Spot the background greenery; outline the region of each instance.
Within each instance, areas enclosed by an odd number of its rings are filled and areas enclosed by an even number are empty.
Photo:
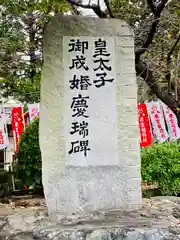
[[[168,143],[155,143],[151,146],[142,150],[141,153],[141,163],[142,181],[149,183],[157,184],[158,187],[162,195],[176,195],[180,194],[180,143],[178,142],[170,142]]]
[[[41,154],[39,144],[39,120],[38,118],[28,125],[28,126],[23,134],[19,143],[19,151],[17,155],[17,163],[15,167],[15,176],[16,178],[21,180],[22,184],[27,186],[30,187],[30,186],[35,190],[40,187],[42,187],[42,180],[41,173],[42,175],[41,166]]]

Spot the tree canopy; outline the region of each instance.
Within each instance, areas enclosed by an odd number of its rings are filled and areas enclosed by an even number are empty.
[[[10,95],[23,102],[30,102],[39,101],[40,93],[39,95],[42,63],[42,39],[44,27],[50,16],[58,13],[62,13],[69,11],[70,7],[65,0],[56,1],[36,0],[27,1],[25,0],[1,0],[0,3],[1,10],[0,29],[1,48],[0,55],[0,77],[1,95],[5,97]]]
[[[64,14],[68,12],[72,14],[83,14],[81,9],[91,9],[100,18],[119,18],[124,20],[133,28],[135,35],[135,48],[136,70],[138,78],[142,80],[149,86],[148,90],[151,96],[155,96],[160,99],[174,111],[178,118],[180,125],[180,42],[180,0],[102,0],[100,5],[100,0],[93,1],[75,0],[0,0],[1,17],[0,22],[0,36],[1,40],[0,63],[0,73],[1,95],[6,96],[11,95],[24,102],[31,102],[39,100],[39,93],[42,63],[42,40],[44,27],[50,16],[57,14]]]

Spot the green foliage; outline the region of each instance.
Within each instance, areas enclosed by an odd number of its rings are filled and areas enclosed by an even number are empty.
[[[161,15],[157,30],[152,43],[148,48],[142,59],[144,58],[148,63],[150,67],[147,68],[153,69],[153,77],[156,81],[156,84],[160,87],[162,92],[166,92],[168,89],[168,82],[166,78],[167,70],[167,55],[171,50],[179,35],[180,23],[180,0],[173,0],[169,1]],[[133,0],[129,1],[125,0],[110,0],[113,13],[115,17],[125,20],[132,28],[135,34],[135,49],[138,49],[142,47],[142,44],[146,42],[148,34],[154,21],[152,14],[150,14],[151,10],[149,8],[146,0]],[[179,52],[179,43],[178,46],[174,49],[172,54],[170,70],[171,73],[172,83],[175,79],[174,74],[177,70],[177,80],[180,76],[179,60],[178,56]],[[144,102],[144,100],[149,100],[149,96],[151,98],[153,93],[152,88],[147,88],[147,85],[143,84],[138,96],[140,102]],[[178,95],[180,95],[179,88],[179,82],[178,85]]]
[[[158,184],[159,189],[163,195],[176,195],[180,194],[180,143],[176,142],[170,142],[172,143],[168,143],[154,144],[148,148],[142,149],[141,156],[141,167],[142,179],[144,182]]]
[[[23,184],[29,186],[33,186],[33,189],[35,189],[42,186],[41,169],[41,154],[39,144],[39,119],[35,119],[32,123],[30,123],[23,134],[19,143],[19,151],[17,155],[17,158],[18,162],[15,168],[17,178],[21,179],[21,180]]]
[[[133,28],[135,28],[135,24],[138,23],[139,23],[146,18],[149,13],[149,10],[147,6],[146,0],[138,0],[140,1],[134,0],[129,1],[125,0],[120,0],[122,1],[116,0],[111,0],[110,3],[111,3],[111,7],[113,11],[113,13],[116,17],[117,18],[123,19],[125,21]]]
[[[40,94],[40,84],[42,64],[42,40],[44,27],[51,15],[61,13],[61,14],[70,10],[70,6],[66,0],[34,0],[30,1],[20,0],[0,0],[1,17],[0,24],[0,38],[1,42],[0,59],[0,86],[1,90],[0,95],[4,97],[12,96],[20,102],[27,103],[39,102]]]

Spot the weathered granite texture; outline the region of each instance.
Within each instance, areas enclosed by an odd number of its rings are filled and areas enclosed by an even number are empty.
[[[20,204],[16,205],[17,202],[9,204],[0,204],[0,239],[3,240],[77,240],[176,240],[180,239],[180,199],[176,197],[155,197],[151,199],[144,199],[143,208],[138,211],[136,211],[129,213],[124,213],[120,211],[100,212],[95,212],[82,217],[74,215],[74,219],[61,218],[57,222],[47,216],[47,211],[43,203],[39,205],[39,200],[31,200],[32,206],[27,206],[23,200],[24,209]],[[27,198],[26,203],[30,202]]]
[[[137,119],[137,94],[136,79],[134,59],[134,52],[133,33],[127,24],[122,21],[114,19],[106,19],[88,18],[72,16],[58,16],[52,18],[46,27],[44,37],[44,63],[41,84],[41,103],[40,110],[41,114],[40,123],[40,145],[42,153],[42,174],[44,190],[49,212],[51,214],[65,214],[89,212],[101,210],[114,209],[129,210],[141,208],[140,168],[139,133]],[[118,138],[118,162],[117,166],[95,166],[75,167],[66,165],[64,123],[65,125],[64,110],[64,95],[64,79],[62,47],[63,36],[103,36],[114,37],[116,46],[115,50],[116,54],[115,64],[116,74],[117,124],[118,130],[117,134]],[[112,96],[107,96],[107,100]]]

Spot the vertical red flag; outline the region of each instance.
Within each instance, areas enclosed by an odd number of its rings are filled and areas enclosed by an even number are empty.
[[[14,140],[15,146],[15,152],[19,151],[18,150],[18,144],[21,134],[23,133],[24,127],[23,112],[22,107],[16,107],[12,109],[12,128]]]
[[[152,144],[153,139],[152,138],[152,133],[149,118],[147,111],[146,105],[144,104],[138,104],[138,117],[140,132],[140,147],[146,147]]]

